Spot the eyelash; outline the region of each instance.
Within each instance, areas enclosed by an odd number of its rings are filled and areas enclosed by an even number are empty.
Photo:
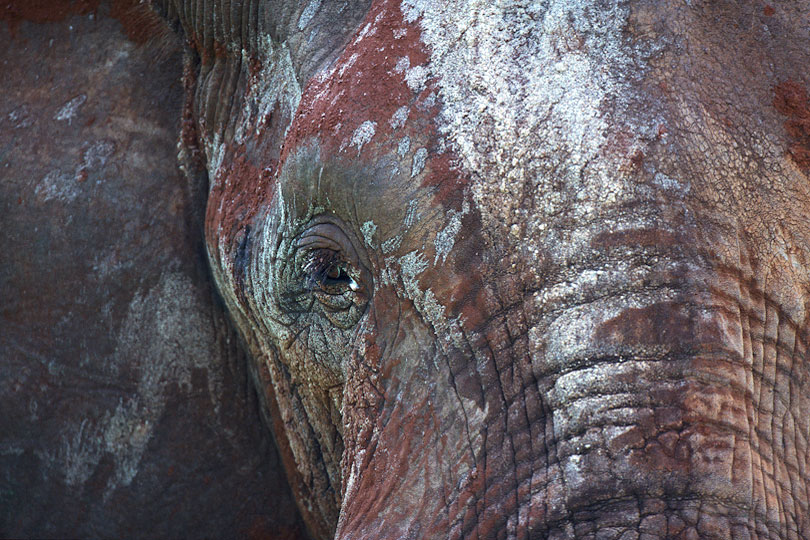
[[[307,278],[307,285],[311,287],[321,288],[328,283],[328,280],[338,280],[342,276],[348,276],[343,262],[336,251],[328,249],[319,249],[313,251],[309,254],[308,259],[303,268]],[[339,273],[339,277],[328,277],[333,270],[337,269]]]
[[[347,291],[342,287],[346,287],[353,292],[357,292],[361,289],[359,284],[349,273],[349,269],[346,262],[340,257],[338,253],[330,249],[318,249],[311,252],[303,268],[306,278],[305,287],[311,291],[317,290],[332,295],[340,295]],[[337,276],[329,276],[332,271],[337,271]]]

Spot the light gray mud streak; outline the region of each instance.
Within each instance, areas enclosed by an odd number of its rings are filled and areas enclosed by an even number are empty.
[[[604,355],[594,337],[600,324],[625,310],[672,300],[676,292],[668,287],[645,293],[639,286],[646,274],[682,263],[664,258],[653,267],[636,267],[616,257],[600,262],[602,267],[572,270],[592,250],[591,243],[600,233],[668,227],[657,219],[652,203],[631,214],[614,211],[627,203],[649,200],[632,169],[632,156],[647,149],[663,119],[637,87],[650,61],[661,49],[661,44],[627,40],[630,9],[626,2],[602,3],[567,0],[552,2],[491,2],[479,0],[403,0],[402,11],[407,21],[421,24],[422,39],[432,54],[427,68],[437,81],[442,107],[438,124],[472,179],[471,194],[491,239],[509,244],[505,251],[513,255],[526,287],[537,292],[527,301],[529,352],[534,370],[557,372],[573,359]],[[576,412],[582,397],[566,384],[571,379],[551,380],[542,398],[555,409],[552,428],[564,440],[568,424],[579,422]],[[559,456],[561,480],[571,488],[582,482],[579,451]],[[618,405],[609,391],[587,404],[593,411],[606,411]],[[640,362],[632,367],[641,372],[653,368]],[[621,433],[604,431],[605,443]],[[541,276],[542,267],[552,268],[551,275]],[[595,374],[583,373],[585,385]],[[657,173],[652,164],[643,174]]]
[[[443,2],[404,0],[402,8],[407,20],[414,21],[421,16],[422,38],[432,51],[429,68],[438,81],[443,105],[440,121],[442,131],[450,137],[467,170],[473,173],[473,196],[485,218],[520,224],[520,198],[504,197],[503,193],[519,193],[528,183],[533,188],[541,214],[529,226],[541,230],[544,216],[552,215],[563,202],[555,181],[575,190],[583,200],[576,206],[582,215],[592,214],[595,203],[625,198],[630,187],[615,174],[617,164],[599,158],[612,128],[603,110],[608,99],[637,100],[628,81],[649,51],[635,51],[625,44],[622,34],[630,11],[623,2],[605,7],[570,0],[551,3],[547,9],[537,2],[487,2],[475,0],[450,0]],[[639,147],[656,126],[649,122],[632,126]],[[622,108],[623,103],[612,103],[613,110]]]
[[[401,8],[407,20],[421,23],[422,39],[432,52],[428,68],[437,80],[443,105],[439,123],[472,178],[471,191],[486,228],[513,244],[509,250],[530,263],[527,272],[536,272],[542,257],[549,257],[555,268],[565,268],[589,249],[591,240],[601,232],[662,226],[643,212],[630,216],[617,216],[603,211],[640,198],[637,180],[627,173],[630,156],[653,141],[660,121],[652,107],[638,107],[648,101],[633,84],[657,50],[653,44],[638,42],[631,45],[624,36],[630,10],[625,2],[604,4],[566,0],[550,3],[465,0],[430,1],[404,0]],[[569,279],[598,282],[618,278],[622,260],[600,269],[606,274],[573,276]],[[623,136],[624,153],[607,152],[613,134]],[[662,300],[645,298],[615,306],[609,311]],[[556,224],[561,214],[579,226],[565,228]],[[530,286],[542,285],[543,279],[535,273]],[[521,199],[519,193],[530,193],[531,200]],[[581,315],[576,325],[586,324]],[[641,117],[632,110],[645,110]]]

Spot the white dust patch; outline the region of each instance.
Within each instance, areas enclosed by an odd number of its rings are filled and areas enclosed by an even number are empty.
[[[61,107],[54,117],[55,120],[60,121],[67,121],[69,125],[77,113],[79,108],[87,101],[87,96],[84,94],[80,94],[70,100]]]
[[[82,183],[88,172],[98,171],[104,168],[115,151],[115,143],[109,140],[100,140],[92,143],[83,151],[81,161],[73,173],[66,172],[62,170],[51,170],[40,180],[35,189],[35,194],[41,201],[56,200],[64,203],[73,201],[80,196]]]
[[[428,153],[425,148],[418,148],[413,156],[412,165],[411,177],[415,177],[422,172],[425,166],[427,158]]]
[[[410,148],[410,144],[411,142],[409,137],[405,135],[400,141],[398,145],[397,154],[402,158],[409,152]]]
[[[398,260],[405,295],[413,301],[416,308],[419,312],[433,327],[436,334],[442,341],[443,345],[448,346],[454,345],[459,348],[463,347],[462,321],[458,318],[451,320],[447,317],[445,308],[438,300],[432,290],[428,288],[423,290],[419,285],[419,275],[427,269],[430,263],[421,252],[414,250],[402,256]]]
[[[403,220],[404,229],[407,230],[417,222],[422,215],[418,212],[418,207],[419,203],[418,200],[411,200],[408,204],[406,210],[404,221]]]
[[[450,210],[447,224],[436,236],[434,241],[435,251],[434,266],[440,262],[444,264],[448,255],[452,249],[455,243],[455,239],[461,228],[461,222],[464,215],[468,213],[470,208],[467,200],[465,199],[461,212],[457,212]]]
[[[29,107],[25,103],[10,112],[7,117],[9,121],[13,124],[15,129],[20,129],[29,127],[35,123],[35,119],[32,115]]]
[[[234,143],[243,144],[248,140],[259,135],[262,130],[266,128],[265,119],[273,117],[273,111],[277,108],[289,114],[291,123],[294,112],[298,109],[302,93],[296,75],[289,49],[285,43],[280,44],[273,42],[269,36],[263,36],[260,48],[262,71],[250,79],[247,94],[243,102],[242,109],[238,115],[234,132]],[[212,141],[206,141],[206,151],[209,173],[212,178],[216,178],[224,153],[223,145],[218,136]],[[290,124],[285,127],[281,139],[285,137]],[[247,63],[249,59],[245,58],[243,62]]]
[[[311,0],[309,4],[306,6],[302,12],[298,22],[298,28],[301,32],[307,27],[317,12],[321,4],[321,0]]]
[[[74,200],[78,197],[79,193],[74,175],[58,170],[54,170],[49,172],[40,180],[35,189],[35,195],[42,201],[57,200],[64,202],[69,202]]]
[[[389,254],[398,249],[401,244],[402,240],[401,235],[397,235],[391,238],[390,238],[382,243],[381,248],[383,254]]]
[[[371,140],[376,132],[377,123],[369,120],[367,120],[358,127],[353,134],[350,145],[357,148],[358,156],[362,150],[363,146]]]
[[[389,120],[389,124],[394,131],[402,127],[406,122],[409,115],[409,106],[403,106],[398,108]]]
[[[377,230],[376,224],[372,221],[367,221],[362,224],[361,228],[361,232],[363,236],[365,243],[370,247],[374,248],[373,239],[374,235]]]
[[[506,3],[477,0],[403,0],[402,9],[406,21],[421,23],[422,39],[432,52],[425,76],[436,77],[443,107],[440,116],[441,129],[459,154],[465,169],[473,175],[472,194],[486,221],[510,226],[522,219],[521,212],[527,205],[512,193],[536,193],[537,202],[533,206],[554,215],[565,201],[563,196],[556,205],[544,200],[550,192],[578,193],[582,200],[575,206],[582,215],[591,215],[598,204],[630,198],[631,182],[617,181],[616,165],[602,155],[609,133],[616,129],[615,119],[607,118],[606,110],[620,111],[637,96],[627,80],[638,75],[644,57],[651,54],[642,43],[630,45],[624,40],[630,9],[624,4],[572,0],[544,3],[521,0]],[[652,125],[630,125],[631,146],[642,146],[648,131],[655,129]],[[522,235],[529,243],[538,241],[532,224],[527,224]],[[421,73],[410,75],[414,85],[423,78]],[[633,118],[620,118],[621,122],[633,123]]]
[[[66,431],[55,454],[46,456],[50,461],[60,464],[68,485],[79,487],[90,479],[105,454],[110,454],[114,461],[113,474],[104,491],[105,500],[117,488],[130,485],[138,472],[141,459],[151,439],[154,428],[164,412],[168,396],[177,392],[178,385],[184,392],[192,391],[192,372],[196,369],[207,369],[209,399],[217,409],[224,386],[217,374],[217,359],[212,354],[215,339],[207,309],[197,298],[197,292],[189,279],[181,274],[164,274],[159,283],[145,295],[137,295],[130,304],[128,313],[119,333],[117,349],[108,362],[108,368],[113,374],[132,369],[131,351],[139,351],[147,357],[140,359],[135,372],[137,392],[97,419],[85,418],[75,431]]]
[[[338,71],[338,74],[341,78],[349,68],[350,69],[356,62],[359,57],[359,53],[354,53],[343,63]],[[332,105],[334,105],[335,100],[338,96],[336,95],[333,99]]]
[[[415,94],[419,94],[424,88],[428,75],[428,71],[425,66],[419,65],[407,70],[405,77],[406,84]]]
[[[409,57],[405,56],[399,58],[394,68],[394,72],[401,73],[406,70],[410,67],[410,61]]]

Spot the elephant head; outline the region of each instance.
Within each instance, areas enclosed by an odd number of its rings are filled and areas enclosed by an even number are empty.
[[[186,102],[182,155],[187,173],[208,173],[206,240],[211,268],[231,315],[253,355],[254,376],[303,516],[315,538],[803,538],[810,536],[810,376],[807,353],[810,288],[810,153],[807,13],[798,3],[658,2],[391,0],[286,2],[165,0],[157,6],[187,37]]]

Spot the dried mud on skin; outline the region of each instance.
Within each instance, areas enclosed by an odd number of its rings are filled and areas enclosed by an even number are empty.
[[[805,87],[794,81],[788,80],[781,83],[775,87],[773,104],[779,113],[787,117],[784,124],[785,129],[793,141],[788,149],[789,154],[796,164],[806,173],[810,173],[810,101]]]

